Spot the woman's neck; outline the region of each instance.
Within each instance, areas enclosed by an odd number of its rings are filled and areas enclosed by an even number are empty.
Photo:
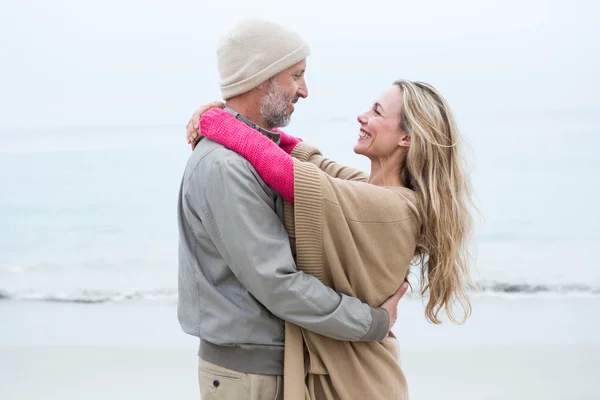
[[[396,186],[405,187],[401,172],[401,161],[389,159],[384,160],[378,159],[371,159],[371,171],[369,179],[369,183],[379,186],[387,186],[391,187]]]

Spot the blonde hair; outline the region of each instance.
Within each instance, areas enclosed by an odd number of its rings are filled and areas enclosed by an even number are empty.
[[[425,312],[427,319],[436,324],[442,323],[438,314],[444,309],[450,320],[455,323],[463,323],[471,314],[471,306],[468,296],[468,290],[475,286],[469,275],[469,269],[471,258],[467,243],[472,230],[471,206],[473,206],[470,183],[465,171],[459,149],[461,141],[459,132],[448,104],[435,88],[425,83],[402,80],[393,83],[402,90],[403,102],[400,118],[400,128],[411,136],[411,142],[402,172],[405,185],[416,193],[418,200],[417,206],[422,224],[420,235],[417,241],[416,259],[421,265],[421,295],[430,295]],[[453,309],[454,303],[459,303],[463,311],[463,319],[456,319]]]

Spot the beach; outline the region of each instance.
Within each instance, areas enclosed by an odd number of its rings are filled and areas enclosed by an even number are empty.
[[[474,298],[474,314],[464,326],[453,326],[446,322],[440,327],[425,322],[422,303],[415,299],[405,299],[401,304],[399,318],[393,330],[400,340],[402,365],[408,380],[412,400],[448,399],[477,400],[539,399],[552,400],[600,400],[600,388],[597,383],[600,366],[600,297],[588,296],[543,297],[538,295],[505,297],[481,296]],[[197,339],[184,334],[178,326],[175,305],[171,302],[138,302],[87,304],[2,301],[0,305],[0,385],[3,399],[90,399],[199,399],[196,374],[197,356]]]
[[[197,339],[182,333],[176,317],[177,289],[177,247],[176,200],[181,174],[189,154],[180,125],[149,128],[102,128],[2,131],[0,135],[0,178],[6,189],[0,200],[0,399],[61,399],[197,399]],[[600,268],[595,254],[600,235],[599,208],[595,205],[599,192],[593,184],[600,168],[596,154],[598,119],[597,115],[558,114],[514,116],[490,127],[487,118],[468,114],[464,124],[478,161],[473,178],[483,217],[476,220],[473,278],[481,285],[481,293],[473,296],[473,315],[464,326],[433,326],[425,321],[423,303],[411,293],[401,303],[399,320],[393,330],[400,339],[402,361],[412,399],[511,400],[600,400],[600,317]],[[341,163],[368,169],[364,161],[351,154],[355,122],[351,119],[335,121],[294,122],[295,132]],[[496,138],[518,126],[520,146],[505,154],[499,151]],[[568,132],[570,147],[565,149],[557,139]]]
[[[598,48],[600,3],[589,1],[443,1],[346,3],[249,1],[197,2],[34,0],[5,2],[2,14],[3,57],[0,69],[0,400],[97,400],[200,399],[197,383],[198,339],[182,332],[177,319],[179,236],[177,209],[182,177],[192,151],[185,138],[186,124],[196,108],[224,97],[220,85],[229,81],[219,74],[218,40],[237,20],[252,15],[268,18],[295,29],[311,45],[306,70],[294,75],[294,83],[307,82],[285,132],[319,148],[327,159],[368,172],[372,161],[352,151],[362,134],[357,116],[371,112],[381,93],[397,80],[426,81],[442,93],[453,114],[434,118],[455,121],[462,138],[456,141],[473,189],[474,231],[468,248],[473,257],[470,274],[480,291],[472,293],[473,313],[464,326],[428,324],[418,292],[403,297],[393,331],[399,339],[402,367],[407,378],[411,400],[600,400],[600,206],[600,113]],[[417,291],[420,270],[415,266],[408,277]],[[420,127],[402,120],[395,125],[409,132]],[[389,125],[376,122],[373,140]],[[387,108],[380,116],[384,119],[396,118]]]

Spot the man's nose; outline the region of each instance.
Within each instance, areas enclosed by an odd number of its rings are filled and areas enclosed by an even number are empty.
[[[298,96],[302,98],[307,98],[308,94],[308,90],[305,79],[303,78],[302,77],[297,93]]]

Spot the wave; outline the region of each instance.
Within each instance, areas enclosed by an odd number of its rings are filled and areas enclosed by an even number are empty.
[[[494,282],[483,282],[478,285],[480,293],[515,294],[555,294],[559,295],[564,294],[587,294],[600,295],[600,287],[595,287],[584,284],[567,284],[559,285],[537,284],[514,283]]]
[[[177,300],[177,289],[160,289],[134,290],[123,292],[92,290],[83,290],[68,292],[52,292],[48,293],[38,292],[32,292],[12,293],[6,290],[0,289],[0,301],[30,301],[60,303],[97,304],[108,303],[153,302],[176,304]],[[576,284],[554,285],[495,282],[482,282],[478,284],[479,289],[471,294],[476,296],[519,297],[535,297],[539,296],[550,297],[559,297],[563,296],[578,297],[600,296],[600,288],[584,284]],[[417,285],[413,292],[408,292],[407,297],[416,298],[420,297]]]
[[[170,289],[161,289],[135,290],[124,292],[89,290],[82,290],[70,292],[52,292],[48,293],[40,292],[33,292],[11,293],[5,290],[0,289],[0,300],[29,301],[64,303],[94,304],[107,303],[118,303],[142,301],[156,301],[177,302],[177,291]]]

